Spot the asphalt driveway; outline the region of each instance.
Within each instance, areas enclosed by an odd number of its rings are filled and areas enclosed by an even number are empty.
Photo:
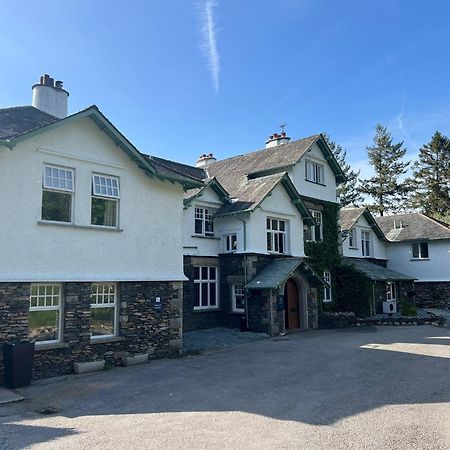
[[[222,448],[251,449],[274,448],[318,449],[450,449],[450,332],[448,328],[420,327],[353,328],[348,330],[307,332],[242,345],[178,359],[154,361],[142,366],[115,369],[96,374],[67,377],[61,380],[48,380],[20,391],[29,399],[19,404],[0,407],[0,448],[113,448],[117,449],[134,448],[161,449],[172,448]],[[47,416],[37,411],[54,407],[56,413]]]

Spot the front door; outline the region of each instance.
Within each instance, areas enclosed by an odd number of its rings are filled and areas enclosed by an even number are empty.
[[[284,293],[285,299],[285,325],[286,329],[297,329],[300,327],[299,308],[299,301],[298,288],[296,283],[293,279],[289,279],[286,284]]]

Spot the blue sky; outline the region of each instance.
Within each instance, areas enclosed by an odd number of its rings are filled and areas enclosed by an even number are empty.
[[[416,156],[420,144],[426,143],[436,129],[450,135],[450,4],[446,1],[377,0],[365,1],[278,0],[171,0],[94,2],[89,0],[32,2],[19,0],[15,2],[3,2],[0,41],[1,72],[0,107],[31,103],[31,87],[43,72],[62,80],[69,93],[69,112],[75,112],[95,103],[141,151],[188,163],[194,163],[200,153],[213,152],[219,159],[261,148],[268,135],[277,131],[279,123],[287,123],[288,134],[294,139],[325,131],[348,150],[348,161],[368,175],[365,146],[371,143],[376,122],[381,122],[390,128],[396,140],[404,140],[410,157]]]

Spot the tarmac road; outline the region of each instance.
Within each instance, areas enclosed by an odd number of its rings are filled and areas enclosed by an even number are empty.
[[[450,329],[430,326],[354,328],[340,331],[328,330],[297,333],[178,359],[153,361],[141,366],[119,368],[99,373],[48,380],[19,391],[28,399],[23,402],[0,407],[0,448],[73,449],[131,449],[316,449],[450,449]],[[58,412],[48,415],[38,413],[44,408],[54,408]]]

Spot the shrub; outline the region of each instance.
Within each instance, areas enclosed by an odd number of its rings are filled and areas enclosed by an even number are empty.
[[[400,303],[400,311],[401,315],[406,316],[416,316],[417,314],[417,312],[415,306],[405,301]]]

